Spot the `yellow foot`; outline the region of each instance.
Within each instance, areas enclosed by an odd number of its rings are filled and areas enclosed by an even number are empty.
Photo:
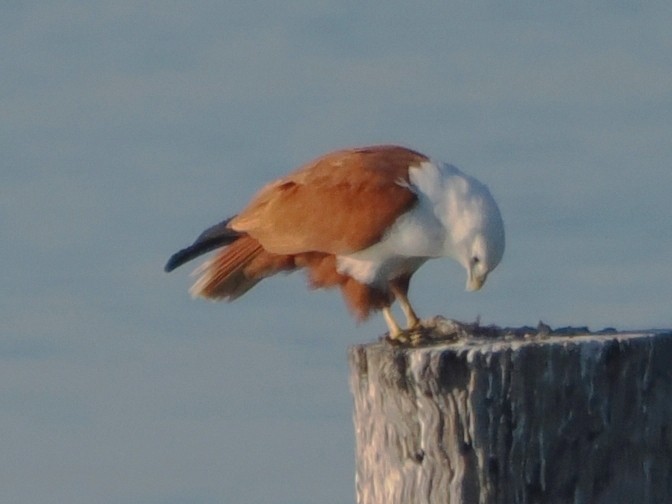
[[[385,338],[386,341],[391,344],[397,346],[405,346],[418,347],[432,340],[428,337],[429,331],[422,324],[418,323],[412,327],[405,330],[399,330],[394,332],[390,332]]]

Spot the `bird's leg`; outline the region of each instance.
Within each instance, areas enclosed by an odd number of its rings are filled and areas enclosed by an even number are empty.
[[[420,320],[410,304],[407,296],[402,296],[397,298],[400,304],[400,306],[406,318],[407,322],[407,330],[413,330],[419,328],[421,324]]]
[[[390,291],[399,303],[407,321],[407,329],[401,330],[392,316],[391,310],[389,306],[383,307],[383,313],[390,329],[390,334],[389,341],[395,344],[402,344],[419,345],[426,339],[426,332],[419,318],[413,309],[408,299],[407,295],[410,276],[404,276],[395,279],[389,282],[389,287]]]
[[[413,330],[417,329],[422,325],[419,318],[413,309],[407,297],[408,287],[408,279],[398,279],[390,282],[390,288],[395,297],[399,302],[401,308],[406,318],[407,324],[407,330]]]
[[[382,308],[383,315],[388,326],[389,330],[389,334],[390,340],[395,340],[399,339],[403,332],[394,318],[392,314],[390,306],[386,306]]]

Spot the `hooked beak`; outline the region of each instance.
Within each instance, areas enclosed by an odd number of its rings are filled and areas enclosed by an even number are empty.
[[[477,291],[482,287],[485,282],[487,277],[487,273],[483,275],[479,276],[474,274],[472,270],[469,270],[468,278],[467,281],[466,290],[471,292]]]

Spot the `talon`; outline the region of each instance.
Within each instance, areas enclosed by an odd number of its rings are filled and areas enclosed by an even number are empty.
[[[414,328],[411,329],[401,330],[396,334],[388,333],[384,339],[389,343],[396,346],[410,346],[415,347],[420,346],[431,340],[427,337],[427,331],[425,327],[418,323]]]
[[[422,323],[419,319],[416,319],[416,320],[409,324],[408,328],[407,326],[407,331],[414,332],[421,331],[425,329],[424,325]]]
[[[389,306],[383,308],[382,312],[389,329],[389,333],[385,338],[390,344],[397,345],[402,345],[419,346],[425,342],[427,329],[413,311],[404,295],[399,295],[401,305],[407,320],[407,329],[402,330],[394,318]]]
[[[411,338],[410,342],[412,346],[416,346],[416,347],[423,343],[425,339],[424,334],[420,332],[416,332],[411,335]]]
[[[409,343],[409,339],[407,337],[404,333],[401,333],[393,337],[390,333],[384,338],[388,343],[394,346],[400,346],[405,345]]]

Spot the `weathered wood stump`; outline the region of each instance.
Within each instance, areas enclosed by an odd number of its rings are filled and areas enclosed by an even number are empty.
[[[629,333],[604,332],[558,335],[548,329],[510,331],[469,327],[438,319],[434,342],[418,347],[394,346],[385,341],[351,348],[349,353],[356,439],[356,491],[358,504],[482,503],[580,503],[593,504],[638,503],[672,503],[672,333],[655,332]]]

